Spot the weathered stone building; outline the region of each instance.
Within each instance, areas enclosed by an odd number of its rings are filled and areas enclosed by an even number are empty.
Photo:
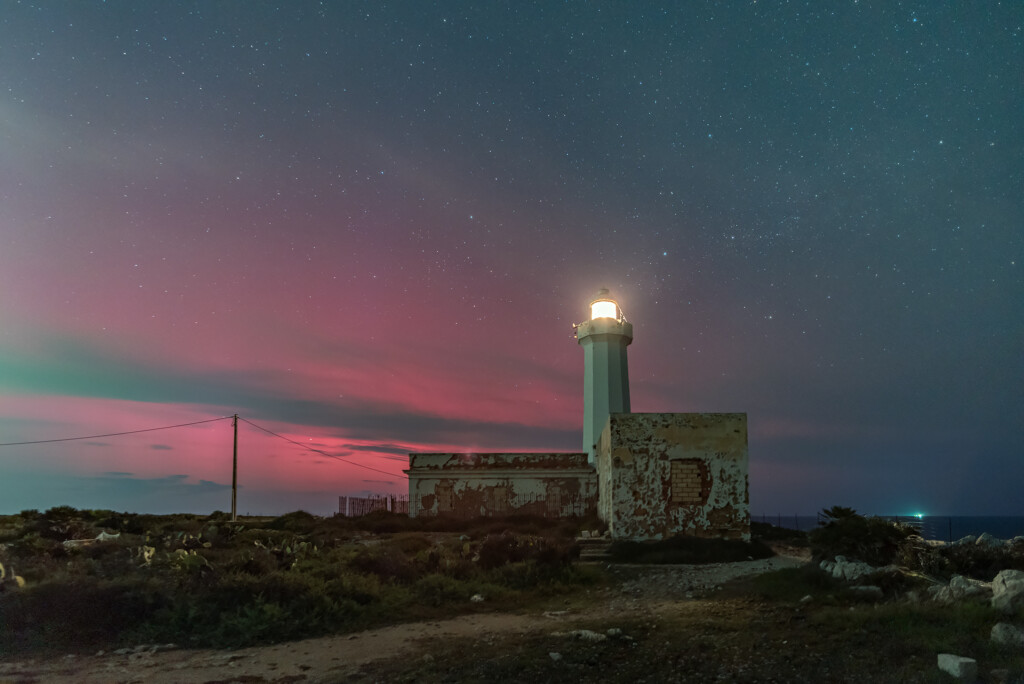
[[[632,327],[604,289],[591,304],[591,320],[577,326],[577,338],[585,353],[583,453],[411,453],[408,471],[410,515],[499,515],[521,512],[551,516],[585,515],[596,512],[607,524],[612,539],[660,539],[679,534],[749,540],[748,454],[746,413],[630,413],[626,348],[632,340]]]
[[[597,492],[596,470],[587,463],[586,453],[415,453],[410,455],[409,476],[410,516],[447,514],[465,517],[525,513],[556,517],[586,515],[596,510]]]
[[[749,539],[748,454],[746,415],[741,413],[643,413],[639,414],[611,414],[597,445],[599,502],[598,514],[608,524],[612,538],[641,539],[658,539],[680,534],[702,537]]]

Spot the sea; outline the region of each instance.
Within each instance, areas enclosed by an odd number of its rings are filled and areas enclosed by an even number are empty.
[[[999,539],[1010,539],[1017,536],[1024,536],[1024,516],[877,516],[911,525],[919,530],[923,538],[951,542],[970,535],[979,536],[986,532]],[[819,524],[819,516],[772,514],[751,515],[752,522],[762,522],[785,528],[806,531],[816,528]]]

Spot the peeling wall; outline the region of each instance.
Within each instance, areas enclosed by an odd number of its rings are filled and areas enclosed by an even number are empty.
[[[466,517],[527,513],[553,517],[591,514],[596,506],[597,483],[594,469],[587,464],[587,453],[411,453],[409,469],[405,471],[409,478],[409,513],[411,517],[442,514]]]
[[[600,493],[599,514],[608,524],[612,538],[637,539],[663,539],[677,534],[734,539],[749,539],[748,453],[746,415],[741,413],[634,413],[611,415],[598,443],[598,485]]]

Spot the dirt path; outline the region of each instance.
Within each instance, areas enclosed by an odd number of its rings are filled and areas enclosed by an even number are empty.
[[[492,635],[523,633],[541,629],[564,629],[565,625],[581,620],[650,611],[658,602],[713,594],[717,586],[734,579],[801,564],[805,559],[791,556],[778,556],[764,560],[699,566],[615,566],[614,571],[622,580],[621,586],[600,595],[584,611],[519,614],[502,613],[467,615],[452,619],[404,624],[352,634],[229,651],[172,649],[164,650],[140,647],[137,652],[0,662],[0,684],[51,683],[55,684],[178,683],[226,684],[230,683],[269,684],[337,682],[355,674],[361,666],[377,660],[404,657],[421,657],[425,642],[435,639],[463,639],[469,644]]]

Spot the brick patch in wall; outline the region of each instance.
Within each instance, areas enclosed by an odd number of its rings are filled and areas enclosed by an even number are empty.
[[[698,460],[690,459],[686,460],[671,460],[670,480],[671,484],[671,503],[682,505],[695,504],[702,504],[700,473],[700,465]]]

